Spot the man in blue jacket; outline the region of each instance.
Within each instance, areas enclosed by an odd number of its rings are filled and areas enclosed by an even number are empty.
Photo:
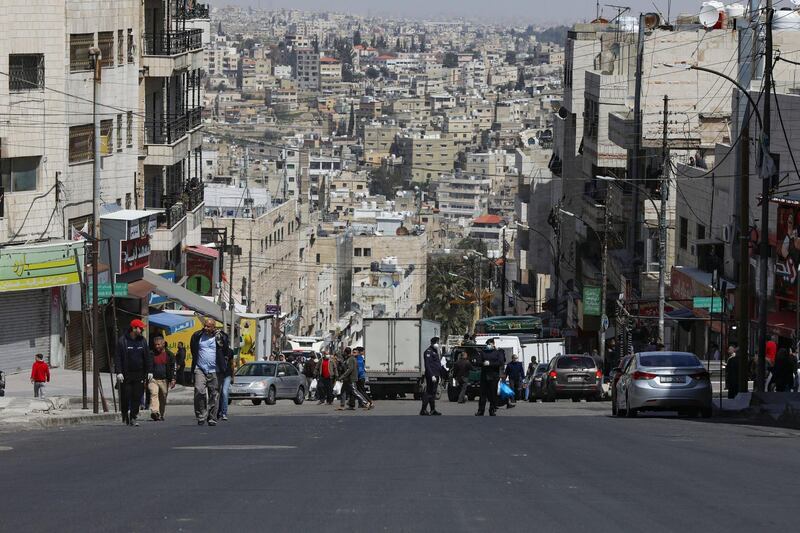
[[[430,415],[437,416],[441,416],[440,412],[436,411],[435,405],[437,388],[441,373],[440,350],[438,337],[433,337],[430,342],[430,345],[423,354],[425,376],[424,376],[426,388],[422,396],[422,407],[419,415],[426,416]],[[430,404],[430,413],[426,410]]]
[[[114,364],[120,395],[120,403],[123,421],[126,425],[135,426],[139,425],[137,420],[145,381],[149,382],[153,377],[153,361],[147,341],[141,334],[147,326],[140,320],[136,318],[130,322],[130,330],[118,339],[114,357]]]
[[[509,379],[511,388],[514,390],[514,395],[506,406],[509,408],[513,407],[522,389],[522,384],[524,377],[524,368],[522,364],[518,359],[518,357],[515,353],[512,357],[512,361],[506,365],[505,372],[505,376]]]
[[[229,355],[229,346],[228,335],[221,331],[217,331],[216,322],[213,318],[206,318],[202,329],[193,334],[190,341],[190,348],[192,356],[192,362],[191,369],[194,380],[194,406],[198,425],[204,425],[207,421],[209,426],[215,426],[217,422],[217,415],[219,403],[219,386],[218,375],[226,374]]]

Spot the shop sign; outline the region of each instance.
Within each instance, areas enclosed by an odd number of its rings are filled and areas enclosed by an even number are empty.
[[[84,241],[31,246],[5,247],[0,250],[0,292],[6,292],[39,289],[69,285],[81,282],[79,273],[83,267],[84,251]]]

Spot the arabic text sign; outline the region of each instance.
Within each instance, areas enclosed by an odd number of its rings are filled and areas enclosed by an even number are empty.
[[[585,286],[583,290],[583,316],[600,316],[601,314],[600,310],[601,296],[601,288],[597,287]]]
[[[115,283],[113,286],[113,295],[112,292],[112,285],[109,283],[98,283],[98,298],[111,298],[112,296],[121,297],[128,297],[128,283]],[[93,285],[90,281],[87,286],[87,293],[91,299],[93,292]]]
[[[80,282],[79,269],[83,267],[84,249],[84,242],[69,242],[65,243],[31,246],[7,247],[0,251],[0,292],[5,292],[38,289],[61,286]],[[77,249],[77,264],[75,255]]]

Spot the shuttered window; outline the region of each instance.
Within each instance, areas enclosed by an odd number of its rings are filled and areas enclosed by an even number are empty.
[[[89,54],[89,50],[94,44],[94,34],[89,33],[85,34],[70,34],[70,71],[73,72],[91,70],[91,66]]]
[[[93,124],[85,125],[70,127],[69,140],[69,163],[78,163],[93,160]]]

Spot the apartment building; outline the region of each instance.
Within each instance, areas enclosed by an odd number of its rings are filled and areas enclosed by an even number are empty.
[[[464,223],[481,215],[488,211],[488,198],[491,191],[491,179],[473,175],[451,174],[443,174],[437,181],[436,196],[441,214],[445,219],[458,220]]]
[[[383,159],[390,156],[396,137],[400,131],[399,127],[393,124],[372,123],[364,125],[364,160],[369,164],[380,164]]]
[[[408,134],[397,139],[399,153],[403,158],[403,175],[406,180],[416,183],[428,183],[438,180],[440,174],[451,172],[454,170],[455,163],[458,152],[454,141],[449,135],[440,133],[431,133],[427,134]]]
[[[311,48],[298,47],[293,50],[292,57],[293,78],[297,83],[298,90],[302,92],[316,92],[320,90],[320,55]]]

